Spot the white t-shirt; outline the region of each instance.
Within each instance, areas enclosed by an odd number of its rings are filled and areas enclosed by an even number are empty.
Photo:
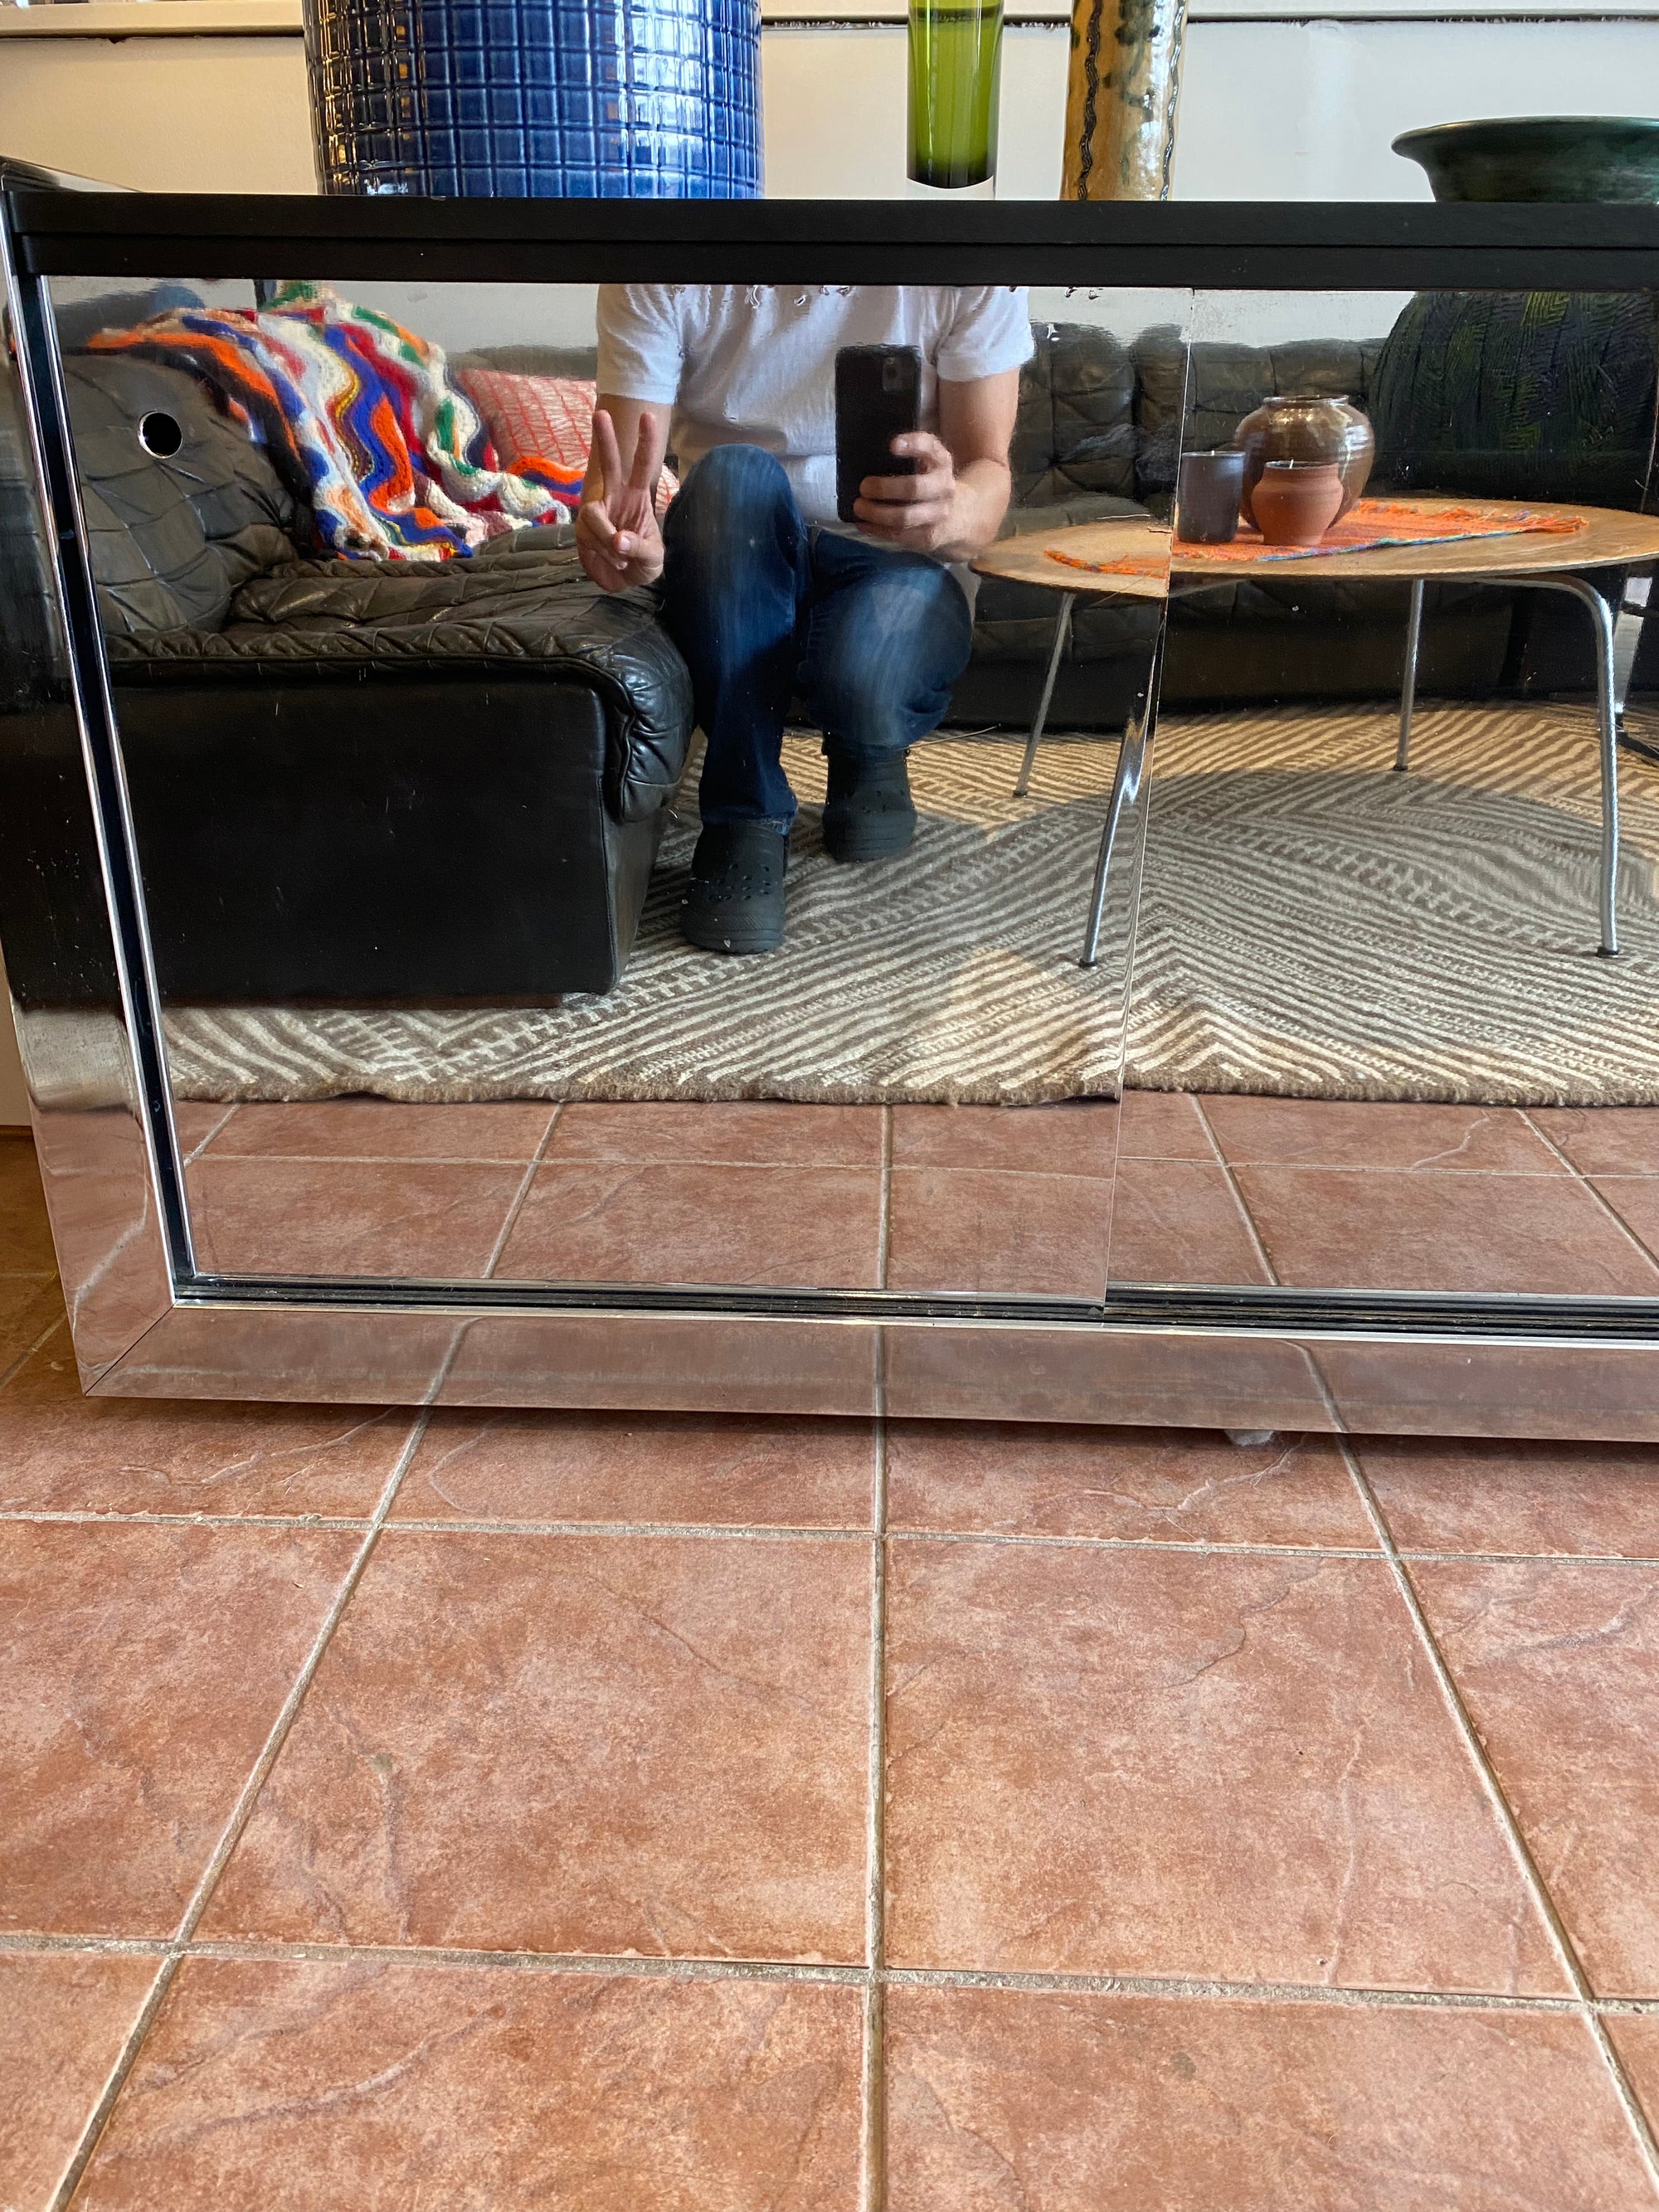
[[[600,285],[598,307],[598,383],[600,392],[673,408],[672,446],[682,474],[716,444],[750,443],[779,457],[805,520],[838,530],[835,456],[834,362],[842,347],[876,343],[914,345],[921,357],[921,428],[938,430],[938,380],[969,381],[1023,366],[1033,352],[1026,290],[1012,287],[763,286]]]

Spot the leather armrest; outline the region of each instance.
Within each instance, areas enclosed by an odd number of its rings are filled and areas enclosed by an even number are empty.
[[[589,685],[605,704],[608,736],[605,802],[619,821],[641,820],[660,808],[677,786],[689,748],[693,714],[689,674],[646,592],[603,595],[580,573],[569,544],[528,543],[482,559],[426,564],[332,561],[294,563],[250,581],[235,595],[230,621],[220,631],[182,630],[108,640],[112,668],[122,682],[245,681],[372,671],[379,679],[419,681],[423,675],[454,678],[467,672],[574,681]]]

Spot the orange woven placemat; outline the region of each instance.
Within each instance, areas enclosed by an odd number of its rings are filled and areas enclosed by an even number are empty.
[[[1253,567],[1268,562],[1301,559],[1337,552],[1532,533],[1572,535],[1589,526],[1582,516],[1477,503],[1427,506],[1409,501],[1361,500],[1348,514],[1329,529],[1316,546],[1270,547],[1255,529],[1242,525],[1239,538],[1227,544],[1194,544],[1175,541],[1184,568],[1202,565]],[[1168,562],[1158,555],[1134,554],[1100,562],[1049,547],[1047,557],[1062,564],[1104,574],[1158,576],[1166,572]]]

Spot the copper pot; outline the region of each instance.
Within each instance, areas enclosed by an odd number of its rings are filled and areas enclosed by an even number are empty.
[[[1247,522],[1256,523],[1252,495],[1267,460],[1316,465],[1334,464],[1338,467],[1344,497],[1338,519],[1353,506],[1369,477],[1375,453],[1375,438],[1369,419],[1345,397],[1297,394],[1268,398],[1240,424],[1232,441],[1245,452],[1246,462],[1240,512]]]

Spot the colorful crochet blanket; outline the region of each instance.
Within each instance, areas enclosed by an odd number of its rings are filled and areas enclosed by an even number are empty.
[[[514,471],[503,468],[475,405],[450,380],[443,350],[373,310],[344,301],[328,287],[294,284],[258,310],[190,308],[170,311],[131,330],[102,331],[89,342],[95,349],[127,351],[188,371],[213,388],[222,405],[263,444],[290,490],[310,505],[319,545],[336,554],[416,561],[441,561],[525,526],[570,520],[580,494],[580,472],[527,459]]]

